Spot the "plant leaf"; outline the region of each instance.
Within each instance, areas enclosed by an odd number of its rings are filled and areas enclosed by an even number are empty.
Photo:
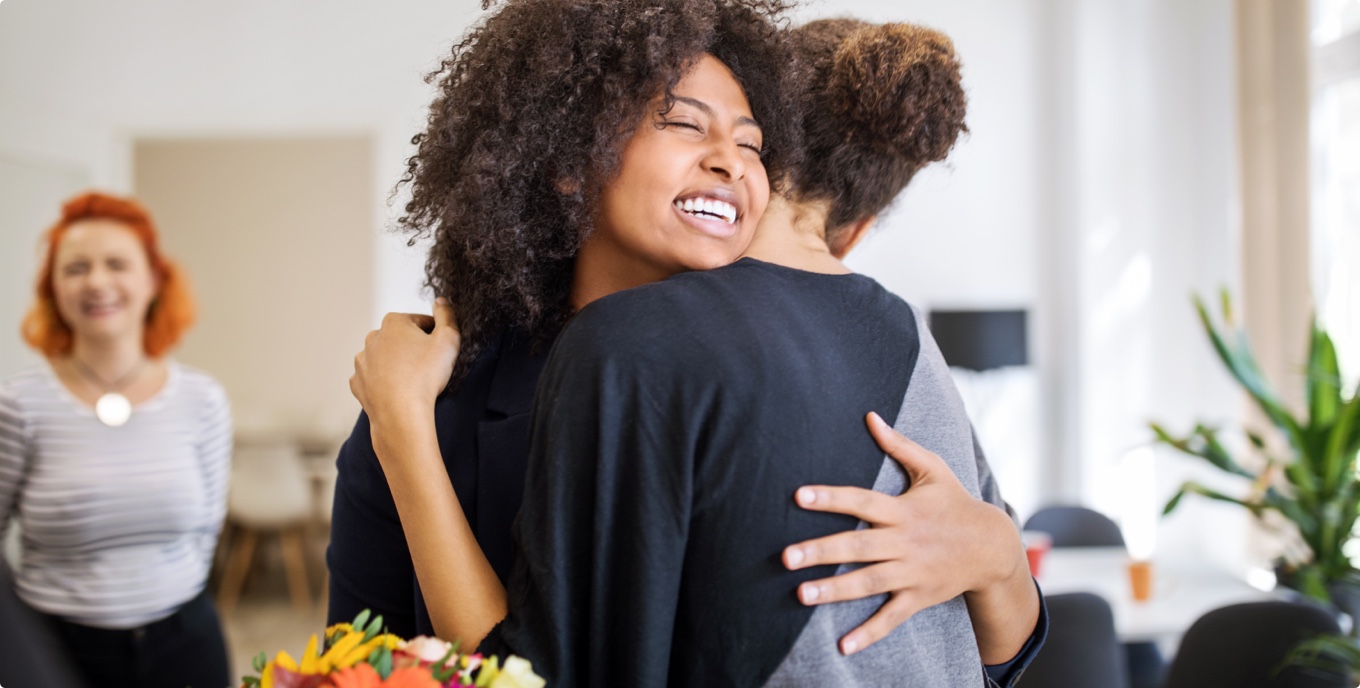
[[[1316,321],[1313,323],[1307,374],[1305,378],[1305,389],[1309,404],[1309,424],[1316,428],[1329,426],[1334,422],[1338,409],[1343,401],[1341,391],[1341,377],[1335,347],[1329,335],[1317,326]]]
[[[1354,478],[1355,450],[1349,446],[1352,429],[1360,418],[1360,396],[1345,404],[1330,430],[1324,451],[1325,473],[1331,491],[1336,491],[1345,480]]]
[[[1184,438],[1173,437],[1164,427],[1152,421],[1148,427],[1154,432],[1156,441],[1172,447],[1186,454],[1203,458],[1219,469],[1243,477],[1254,479],[1256,475],[1247,471],[1230,455],[1217,438],[1217,429],[1201,424],[1197,425],[1190,435]]]
[[[1281,429],[1294,447],[1299,450],[1305,445],[1299,423],[1283,406],[1265,380],[1250,351],[1245,332],[1237,330],[1237,348],[1231,347],[1214,324],[1202,300],[1195,295],[1194,302],[1202,324],[1214,348],[1231,373],[1245,389],[1272,422]]]
[[[1352,684],[1360,679],[1360,649],[1350,637],[1328,634],[1304,640],[1294,646],[1284,660],[1284,664],[1292,664],[1298,666],[1332,672],[1347,676]],[[1283,667],[1276,668],[1277,673]]]
[[[1185,486],[1182,486],[1167,503],[1164,508],[1162,514],[1164,516],[1169,515],[1178,505],[1187,492]]]
[[[1172,502],[1178,502],[1182,493],[1194,493],[1210,499],[1232,503],[1247,509],[1257,516],[1263,507],[1259,504],[1251,503],[1241,499],[1230,496],[1194,482],[1187,482],[1182,485],[1180,492],[1173,498]],[[1167,509],[1163,509],[1165,515],[1174,505],[1169,503]]]

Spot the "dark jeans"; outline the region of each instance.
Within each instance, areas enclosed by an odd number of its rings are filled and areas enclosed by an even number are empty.
[[[45,615],[87,684],[93,688],[226,688],[232,685],[225,641],[215,607],[206,591],[185,604],[171,616],[139,628],[124,630],[100,629],[73,623],[54,616]]]

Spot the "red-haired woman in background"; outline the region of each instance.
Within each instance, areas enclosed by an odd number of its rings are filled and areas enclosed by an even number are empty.
[[[218,688],[230,684],[227,656],[217,614],[204,588],[224,513],[232,439],[228,400],[215,379],[165,357],[194,319],[194,306],[182,273],[160,251],[155,228],[147,211],[131,200],[89,192],[65,203],[61,218],[46,235],[46,256],[37,280],[36,301],[21,326],[25,341],[45,355],[48,362],[6,380],[0,388],[0,532],[14,517],[23,532],[21,564],[14,578],[18,597],[47,619],[90,686],[148,686]]]

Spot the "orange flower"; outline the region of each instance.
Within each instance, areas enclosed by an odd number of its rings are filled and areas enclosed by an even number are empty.
[[[337,671],[329,677],[335,688],[440,688],[439,682],[435,680],[429,670],[415,667],[394,670],[384,682],[371,665],[361,664],[350,668]]]

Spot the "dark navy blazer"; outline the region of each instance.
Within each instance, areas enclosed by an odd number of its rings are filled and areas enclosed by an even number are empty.
[[[528,452],[530,410],[538,380],[547,357],[547,345],[536,351],[524,337],[501,336],[477,359],[456,392],[443,394],[436,403],[435,416],[439,445],[450,480],[484,554],[503,583],[508,576],[514,559],[511,525],[521,505]],[[362,413],[337,458],[338,477],[333,508],[331,541],[327,553],[330,578],[328,623],[350,621],[364,608],[383,616],[388,629],[402,637],[434,633],[414,572],[410,554],[391,493],[373,449],[368,417]]]

